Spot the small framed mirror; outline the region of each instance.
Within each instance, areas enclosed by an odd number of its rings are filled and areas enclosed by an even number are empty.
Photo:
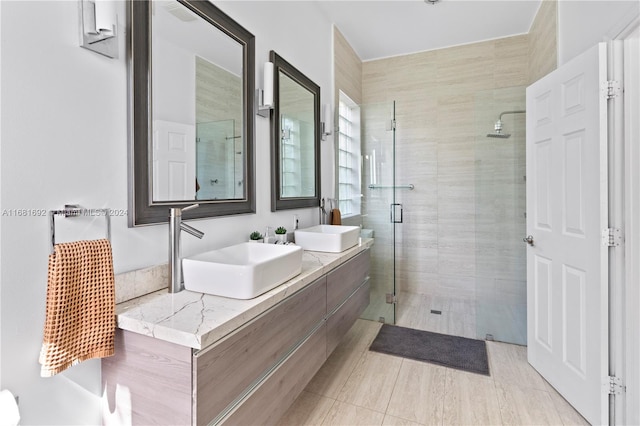
[[[274,66],[274,87],[275,105],[271,122],[272,132],[272,211],[319,206],[320,188],[320,87],[272,50],[269,57]]]
[[[184,213],[186,219],[199,218],[255,212],[254,151],[255,37],[207,0],[128,0],[130,111],[129,226],[167,222],[169,208],[199,203],[200,207]]]

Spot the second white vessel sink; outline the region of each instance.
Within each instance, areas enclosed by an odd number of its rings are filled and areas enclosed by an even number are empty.
[[[297,230],[295,232],[295,242],[305,250],[327,252],[341,252],[358,244],[360,233],[360,227],[356,226],[328,225],[318,225],[313,227]]]
[[[239,299],[250,299],[258,296],[300,274],[302,262],[302,248],[295,245],[284,245],[253,243],[247,242],[191,256],[183,259],[183,272],[185,289],[192,291]]]

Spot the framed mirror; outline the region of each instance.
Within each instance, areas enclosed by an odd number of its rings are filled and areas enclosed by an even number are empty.
[[[274,66],[274,107],[271,124],[272,130],[271,154],[272,158],[272,211],[319,206],[320,192],[320,87],[272,50],[269,57]]]
[[[254,144],[255,40],[253,35],[207,0],[129,0],[127,17],[130,131],[129,178],[129,227],[167,222],[169,209],[199,203],[200,207],[184,213],[183,218],[190,219],[255,212]]]

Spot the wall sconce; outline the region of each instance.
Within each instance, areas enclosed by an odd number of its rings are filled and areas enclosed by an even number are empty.
[[[332,134],[331,130],[331,108],[329,104],[323,104],[323,116],[321,120],[321,129],[322,141],[326,140],[328,136]]]
[[[269,117],[271,111],[274,107],[274,64],[271,62],[266,62],[264,66],[263,81],[263,89],[258,89],[256,94],[257,114],[263,117]]]
[[[117,18],[115,10],[115,1],[111,0],[79,0],[80,36],[80,46],[111,58],[118,58],[118,53],[117,22]]]

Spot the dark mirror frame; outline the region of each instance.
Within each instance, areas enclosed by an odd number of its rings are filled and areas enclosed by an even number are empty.
[[[316,207],[320,206],[320,142],[321,138],[320,119],[320,87],[280,56],[274,51],[270,51],[270,60],[274,65],[274,107],[271,118],[272,133],[271,138],[272,188],[271,192],[272,198],[272,211],[301,208]],[[281,145],[281,126],[279,100],[279,72],[282,72],[313,94],[314,98],[314,123],[315,189],[314,196],[310,197],[281,198],[281,169],[280,165]]]
[[[243,86],[244,120],[243,124],[246,158],[245,181],[246,198],[241,200],[183,200],[156,202],[152,201],[151,179],[152,161],[150,149],[150,142],[152,137],[151,64],[151,0],[128,0],[127,26],[129,114],[129,201],[128,222],[130,227],[168,222],[169,208],[176,207],[181,208],[197,203],[201,206],[183,213],[183,219],[192,219],[240,214],[255,213],[255,156],[254,152],[255,138],[255,114],[254,110],[255,82],[255,37],[235,21],[207,0],[176,0],[181,4],[235,40],[243,46]]]

